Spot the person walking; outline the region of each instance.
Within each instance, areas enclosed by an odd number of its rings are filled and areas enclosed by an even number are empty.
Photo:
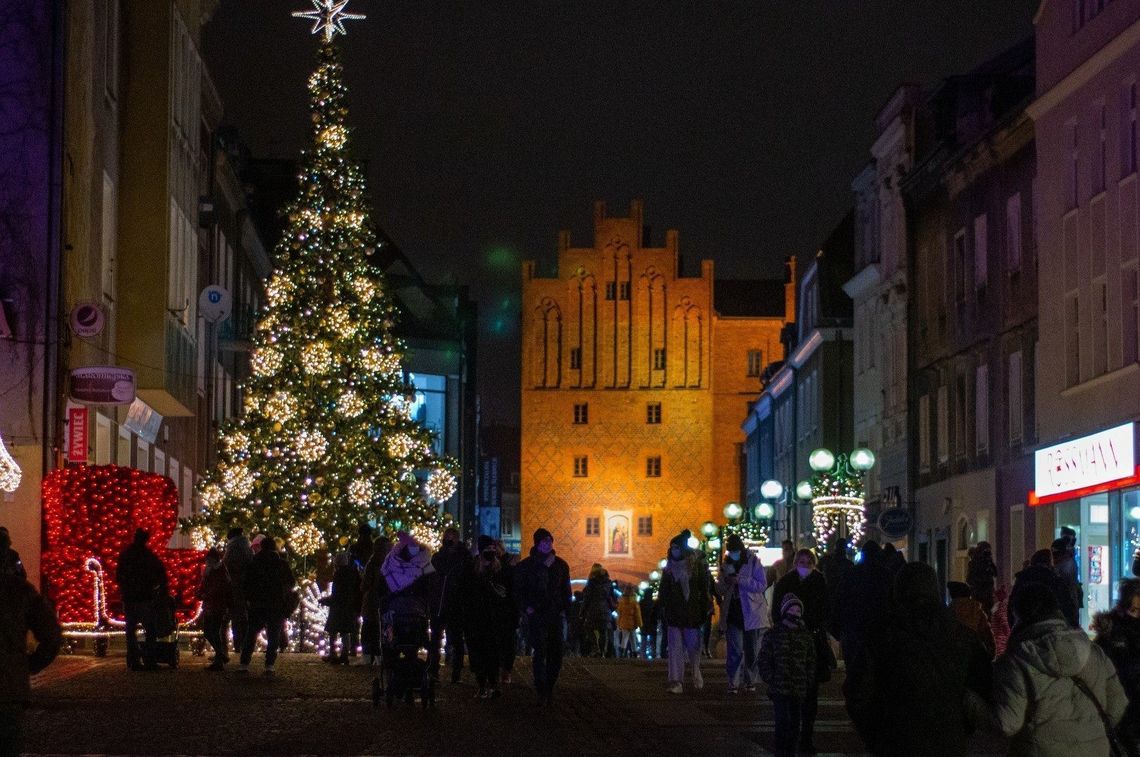
[[[240,655],[248,623],[248,603],[246,599],[244,588],[246,572],[253,558],[253,551],[249,540],[241,527],[234,527],[228,530],[223,559],[223,564],[229,576],[231,585],[231,603],[229,609],[229,615],[235,653]]]
[[[641,654],[646,659],[657,659],[657,653],[656,644],[657,638],[658,612],[652,587],[647,587],[641,594],[639,605],[640,614],[642,619],[641,634],[642,649]]]
[[[119,556],[116,579],[119,586],[124,608],[128,668],[132,670],[157,670],[156,649],[159,602],[168,596],[168,581],[165,567],[162,562],[147,545],[149,534],[145,529],[136,529],[132,543]],[[140,651],[137,635],[140,624],[144,629],[145,642]]]
[[[994,594],[994,603],[990,617],[990,627],[994,642],[995,658],[1004,654],[1011,632],[1009,620],[1009,592],[1005,586],[1001,585],[996,588]]]
[[[668,638],[668,692],[675,694],[682,693],[686,661],[690,667],[692,684],[695,689],[703,689],[703,677],[700,670],[701,640],[701,626],[707,619],[707,611],[710,601],[710,576],[706,560],[687,544],[692,532],[686,529],[670,540],[667,563],[662,575],[659,592],[662,616]]]
[[[995,581],[998,571],[992,555],[992,548],[989,542],[981,541],[975,547],[968,562],[966,582],[969,586],[972,598],[978,602],[988,616],[994,603],[994,597]]]
[[[1060,612],[1073,628],[1079,628],[1079,608],[1070,584],[1066,583],[1055,571],[1053,565],[1053,553],[1048,549],[1036,550],[1030,558],[1029,565],[1016,574],[1009,601],[1011,609],[1016,606],[1018,594],[1031,584],[1040,584],[1046,586],[1056,597]],[[1018,620],[1014,614],[1013,625],[1017,626]]]
[[[617,606],[613,585],[608,573],[601,564],[595,563],[591,568],[579,607],[579,613],[585,639],[584,652],[592,657],[602,657],[609,656],[611,630],[613,626],[613,613]]]
[[[206,553],[201,579],[195,596],[201,601],[200,623],[203,636],[215,653],[206,669],[212,671],[221,671],[229,660],[228,645],[222,636],[229,607],[232,603],[232,584],[222,561],[222,552],[215,546]]]
[[[886,558],[878,542],[868,539],[861,545],[859,562],[843,579],[835,594],[836,600],[835,608],[838,615],[832,627],[837,629],[843,656],[848,666],[862,650],[869,628],[883,618],[889,606],[894,576],[886,564]]]
[[[793,570],[796,551],[795,545],[793,541],[789,539],[785,539],[781,543],[782,556],[771,565],[768,569],[767,579],[770,586],[774,586],[782,578],[789,572]],[[774,608],[777,612],[779,608]]]
[[[637,644],[636,635],[643,623],[641,611],[635,587],[626,583],[617,604],[617,619],[616,623],[619,637],[618,648],[618,657],[637,658]]]
[[[855,567],[854,562],[847,555],[848,542],[837,535],[829,542],[828,551],[819,561],[819,570],[825,580],[828,590],[829,617],[830,622],[828,630],[835,636],[839,637],[838,618],[839,587]]]
[[[985,648],[990,658],[994,658],[995,650],[995,644],[990,621],[981,605],[973,596],[973,592],[970,586],[962,582],[952,581],[947,583],[947,589],[951,600],[949,607],[958,622],[965,628],[975,635]]]
[[[452,526],[444,531],[441,549],[431,558],[433,603],[431,629],[431,646],[429,652],[429,670],[433,679],[438,680],[441,661],[441,646],[445,636],[447,641],[446,660],[451,670],[451,683],[457,683],[461,680],[465,653],[463,626],[463,601],[458,589],[471,566],[471,557],[465,544],[461,541],[459,530]]]
[[[774,754],[778,757],[795,757],[797,750],[797,739],[801,731],[800,719],[804,708],[803,701],[814,684],[815,678],[816,653],[813,635],[806,627],[803,620],[804,605],[794,593],[785,593],[779,613],[779,622],[763,635],[758,660],[759,677],[768,685],[768,694],[773,703],[774,715]]]
[[[268,676],[274,675],[274,666],[279,651],[281,630],[288,613],[288,594],[296,584],[296,579],[288,564],[278,551],[275,537],[265,536],[261,541],[261,546],[246,570],[243,589],[248,603],[248,624],[243,643],[238,671],[243,674],[248,672],[258,633],[264,629],[267,642],[264,673]]]
[[[0,572],[0,757],[17,757],[22,751],[22,723],[25,709],[30,702],[30,676],[46,668],[58,654],[62,641],[62,631],[53,609],[26,579],[11,572]],[[35,639],[34,652],[29,644],[29,638]]]
[[[1011,739],[1011,754],[1045,757],[1067,755],[1109,755],[1111,747],[1109,737],[1124,717],[1128,700],[1113,664],[1101,647],[1091,642],[1083,630],[1072,628],[1060,614],[1057,597],[1049,587],[1039,582],[1025,586],[1011,598],[1011,606],[1016,622],[1005,654],[998,660],[994,670],[994,700],[992,709],[978,707],[980,712],[990,712],[998,730]]]
[[[370,665],[378,664],[382,656],[380,610],[382,600],[387,592],[387,586],[380,573],[381,566],[391,547],[391,542],[381,534],[376,536],[370,556],[364,567],[361,583],[361,613],[362,621],[361,638],[362,652]]]
[[[360,574],[353,555],[348,551],[338,553],[334,559],[335,570],[330,596],[321,598],[320,603],[329,608],[324,630],[328,635],[328,655],[324,658],[327,663],[348,665],[353,640],[359,633],[359,623],[358,612],[362,605],[361,582]],[[339,634],[341,641],[341,650],[339,656],[336,651],[336,639]]]
[[[478,687],[476,698],[497,698],[501,696],[500,684],[501,640],[505,629],[510,623],[510,615],[517,615],[502,561],[491,537],[483,535],[476,540],[479,552],[462,585],[460,595],[463,601],[464,634],[467,642],[471,665]]]
[[[1070,535],[1065,535],[1053,541],[1050,549],[1052,556],[1053,570],[1071,598],[1070,603],[1078,618],[1080,610],[1084,608],[1084,593],[1079,577],[1079,570],[1075,560],[1075,532]]]
[[[727,538],[725,557],[720,568],[717,589],[723,600],[720,622],[727,641],[726,668],[728,679],[727,693],[736,694],[741,685],[746,693],[754,691],[757,674],[756,660],[761,637],[771,624],[765,594],[767,586],[765,569],[757,555],[745,546],[741,537],[734,533]]]
[[[1118,731],[1119,735],[1130,755],[1140,755],[1140,579],[1123,579],[1119,585],[1119,598],[1113,609],[1094,616],[1093,625],[1096,635],[1094,641],[1104,652],[1114,665],[1121,684],[1129,701]]]
[[[494,540],[493,545],[499,564],[499,580],[506,589],[509,602],[508,610],[500,619],[501,623],[497,631],[498,638],[497,645],[499,653],[500,683],[504,685],[511,684],[518,645],[519,627],[519,614],[513,600],[514,573],[517,566],[516,555],[508,554],[502,540]]]
[[[9,531],[6,527],[0,526],[0,573],[4,574],[13,575],[19,578],[26,579],[26,571],[24,567],[19,554],[11,545],[12,543]]]
[[[943,603],[943,588],[932,566],[915,562],[904,565],[895,577],[889,609],[867,634],[863,651],[847,661],[847,675],[843,691],[849,716],[869,751],[876,755],[950,757],[969,754],[966,693],[972,691],[985,702],[991,697],[991,673],[988,655],[973,634],[959,624]]]
[[[528,645],[532,651],[534,683],[540,705],[551,705],[553,698],[553,691],[562,665],[563,643],[563,624],[571,602],[569,565],[555,553],[553,535],[544,528],[538,528],[533,535],[534,544],[528,556],[519,563],[515,571],[513,588],[516,604],[527,625]]]
[[[781,608],[784,595],[793,593],[803,603],[803,624],[813,635],[816,652],[815,681],[809,687],[802,700],[803,708],[800,719],[801,733],[799,747],[801,751],[810,753],[815,751],[813,733],[818,707],[818,684],[829,680],[836,664],[827,635],[829,606],[827,586],[822,574],[816,568],[816,559],[814,553],[807,549],[800,549],[794,557],[794,569],[777,582],[773,592],[772,608]],[[774,614],[773,621],[779,619]]]

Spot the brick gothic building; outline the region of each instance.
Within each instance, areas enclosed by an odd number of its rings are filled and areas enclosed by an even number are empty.
[[[567,231],[560,235],[557,277],[539,278],[533,260],[523,264],[523,333],[521,461],[521,509],[523,552],[530,548],[530,536],[539,525],[554,533],[557,551],[569,562],[573,577],[584,577],[594,561],[604,563],[614,578],[639,581],[664,557],[669,539],[684,527],[696,531],[705,520],[721,521],[724,504],[742,499],[742,419],[761,389],[760,376],[767,363],[784,359],[779,333],[795,309],[794,281],[714,282],[712,261],[702,261],[699,277],[680,276],[677,231],[667,231],[664,247],[650,247],[643,225],[641,201],[632,202],[629,218],[607,218],[603,202],[596,205],[594,247],[571,248]]]

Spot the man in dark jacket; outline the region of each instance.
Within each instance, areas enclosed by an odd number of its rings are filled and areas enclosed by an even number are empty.
[[[61,629],[52,608],[25,579],[9,574],[0,573],[0,757],[14,757],[21,752],[21,723],[24,709],[29,702],[30,692],[29,676],[45,668],[57,656],[61,643]],[[36,639],[37,647],[29,654],[28,637],[29,633]]]
[[[147,545],[150,533],[140,528],[135,533],[133,542],[120,555],[116,575],[124,607],[127,648],[127,665],[132,670],[146,669],[152,670],[157,668],[155,653],[158,601],[168,596],[168,580],[164,564]],[[145,645],[141,652],[141,663],[137,632],[140,623],[144,629]]]
[[[838,629],[836,625],[838,616],[837,606],[839,586],[855,566],[847,554],[847,541],[835,535],[829,545],[828,552],[819,561],[819,569],[825,580],[828,589],[829,605],[829,615],[832,624],[829,630],[838,637]]]
[[[243,646],[248,620],[248,605],[244,592],[245,574],[253,558],[253,552],[249,539],[240,526],[229,529],[223,559],[223,565],[230,578],[231,586],[231,604],[229,611],[234,649],[239,655]]]
[[[1069,625],[1075,628],[1079,627],[1079,610],[1072,589],[1053,570],[1051,550],[1043,549],[1035,552],[1030,559],[1030,565],[1016,574],[1009,602],[1011,608],[1016,605],[1015,599],[1027,584],[1038,583],[1047,586],[1057,599],[1058,607]],[[1017,619],[1012,617],[1013,624],[1016,625]]]
[[[429,669],[432,677],[437,680],[439,676],[441,645],[445,633],[447,640],[446,658],[450,668],[452,683],[458,683],[462,675],[465,650],[463,620],[463,599],[460,592],[463,578],[472,568],[471,557],[456,528],[452,527],[444,531],[441,549],[431,557],[431,564],[434,569],[432,580],[432,592],[431,647],[429,651]]]
[[[773,591],[772,612],[773,625],[780,621],[779,609],[782,605],[784,595],[789,593],[797,596],[803,604],[803,620],[805,628],[812,633],[816,646],[816,678],[802,699],[800,751],[815,752],[813,741],[814,725],[818,709],[818,694],[819,682],[828,680],[834,661],[827,635],[830,608],[826,582],[823,576],[816,568],[816,557],[809,549],[801,549],[795,553],[794,568],[778,581]]]
[[[982,541],[977,544],[967,566],[967,582],[970,586],[973,598],[979,602],[988,616],[992,609],[994,602],[995,579],[997,574],[997,568],[992,556],[992,547],[988,542]]]
[[[836,625],[845,661],[849,665],[861,651],[869,628],[883,617],[888,607],[893,579],[891,571],[884,564],[884,555],[877,542],[870,540],[862,545],[860,561],[842,581],[836,591]]]
[[[13,575],[26,580],[26,572],[18,552],[11,547],[11,539],[10,534],[7,528],[0,526],[0,573]]]
[[[526,620],[528,633],[528,644],[533,650],[533,673],[539,704],[551,704],[553,689],[562,666],[564,618],[570,606],[571,594],[568,564],[554,553],[552,534],[542,527],[534,532],[534,545],[528,557],[522,560],[515,569],[513,590],[517,607]]]
[[[272,676],[280,642],[279,635],[288,611],[288,600],[287,595],[297,583],[290,566],[278,551],[276,540],[272,537],[267,536],[262,540],[260,548],[247,569],[244,581],[244,588],[249,610],[247,632],[242,648],[239,671],[243,673],[248,671],[258,633],[265,629],[267,644],[265,663],[265,674]]]
[[[659,604],[668,644],[668,692],[682,694],[685,669],[689,665],[692,684],[695,689],[703,689],[703,676],[700,669],[701,626],[708,620],[708,611],[711,601],[711,578],[706,559],[689,545],[692,534],[687,529],[671,538],[666,566],[663,571],[659,591]]]

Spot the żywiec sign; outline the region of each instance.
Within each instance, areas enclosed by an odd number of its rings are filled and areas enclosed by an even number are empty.
[[[1092,492],[1087,490],[1136,477],[1134,445],[1134,423],[1119,426],[1039,450],[1035,451],[1035,490],[1030,497],[1030,504],[1046,504]]]

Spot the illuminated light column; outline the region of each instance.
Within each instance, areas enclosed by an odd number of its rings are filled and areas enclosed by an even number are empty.
[[[836,456],[829,450],[821,448],[813,451],[809,457],[809,464],[814,472],[809,484],[811,492],[813,527],[817,548],[820,548],[837,535],[846,534],[848,547],[855,548],[863,537],[866,520],[863,476],[874,466],[875,456],[870,450],[863,448],[856,449],[848,455],[842,454]]]

